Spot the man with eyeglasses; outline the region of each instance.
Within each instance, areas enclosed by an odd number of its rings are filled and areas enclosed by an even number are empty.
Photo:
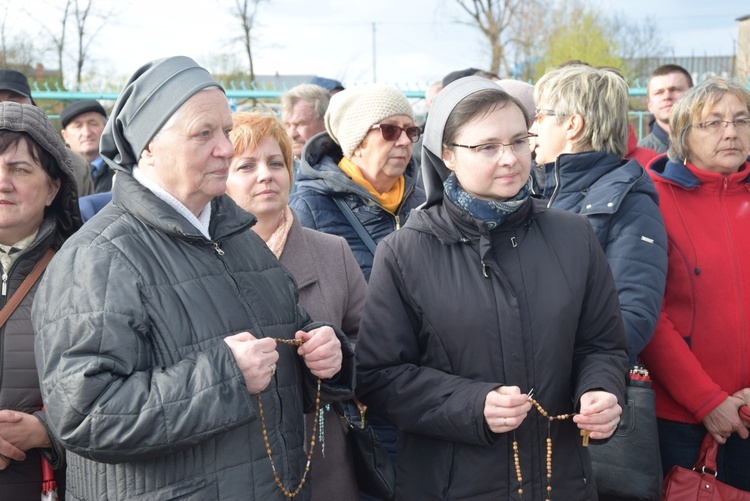
[[[659,154],[667,152],[669,145],[669,116],[673,105],[689,88],[693,87],[693,81],[687,70],[677,64],[667,64],[658,67],[652,73],[647,86],[647,108],[654,118],[650,133],[639,141],[638,146],[655,150]]]

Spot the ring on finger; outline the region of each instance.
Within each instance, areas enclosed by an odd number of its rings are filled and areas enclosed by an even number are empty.
[[[506,426],[507,428],[508,424],[507,417],[503,417],[502,420],[503,418],[503,426]]]
[[[272,371],[272,376],[275,375],[276,369],[276,364],[271,365],[270,367]]]
[[[610,423],[610,426],[612,430],[616,429],[617,425],[616,421],[614,420],[613,419]]]

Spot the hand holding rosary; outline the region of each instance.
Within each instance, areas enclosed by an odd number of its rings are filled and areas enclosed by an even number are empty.
[[[533,397],[534,390],[532,388],[528,393],[528,399],[542,416],[548,419],[547,428],[546,451],[546,477],[547,481],[546,494],[546,501],[550,501],[552,488],[551,486],[552,470],[552,450],[551,427],[551,421],[568,419],[575,415],[574,413],[555,415],[550,415]],[[513,451],[514,463],[517,479],[519,483],[518,492],[521,499],[523,499],[523,481],[519,453],[518,443],[516,437],[515,429],[514,428],[512,445]],[[590,432],[587,430],[581,430],[582,441],[584,447],[588,447],[589,436]]]

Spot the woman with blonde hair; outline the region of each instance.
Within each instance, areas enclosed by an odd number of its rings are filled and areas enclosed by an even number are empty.
[[[534,97],[537,107],[533,131],[538,134],[535,151],[537,163],[544,166],[546,179],[541,193],[547,198],[547,206],[584,215],[589,220],[606,255],[616,282],[627,339],[630,364],[634,365],[640,352],[652,336],[660,310],[666,278],[667,260],[666,252],[667,242],[663,221],[657,205],[658,198],[652,182],[645,170],[634,160],[626,161],[628,130],[627,113],[628,101],[627,84],[621,76],[611,69],[597,69],[580,63],[549,70],[535,85]]]
[[[229,135],[236,154],[231,161],[226,193],[241,207],[255,216],[258,222],[251,229],[260,236],[279,260],[293,275],[299,287],[299,304],[305,308],[314,321],[323,321],[338,325],[354,345],[357,336],[361,311],[364,302],[366,282],[345,239],[304,228],[288,204],[292,180],[292,143],[283,126],[274,117],[258,113],[241,112],[233,114],[234,127]],[[356,499],[358,491],[351,454],[346,435],[346,424],[329,405],[319,412],[320,440],[312,459],[310,477],[313,500]],[[307,414],[306,419],[309,435],[314,416]]]

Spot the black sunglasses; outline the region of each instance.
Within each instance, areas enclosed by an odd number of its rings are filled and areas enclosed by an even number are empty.
[[[374,124],[370,129],[375,129],[379,128],[383,139],[387,141],[397,141],[403,131],[412,143],[416,143],[420,137],[422,132],[420,127],[416,126],[412,126],[404,128],[393,124]]]

